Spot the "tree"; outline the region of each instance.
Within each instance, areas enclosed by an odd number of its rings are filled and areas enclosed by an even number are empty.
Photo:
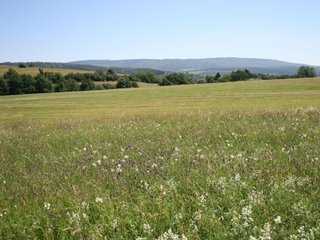
[[[73,79],[68,79],[70,80],[64,80],[65,87],[66,91],[78,91],[80,90],[80,86],[78,82],[77,81]]]
[[[214,79],[217,81],[221,78],[221,74],[219,72],[215,75]]]
[[[7,82],[9,89],[9,94],[19,94],[23,93],[23,85],[19,75],[15,70],[11,69],[9,69],[3,76],[4,79],[8,81]]]
[[[299,68],[297,72],[297,76],[302,78],[306,78],[311,77],[309,78],[316,77],[316,73],[314,68],[309,66],[303,66],[299,67]]]
[[[4,77],[0,77],[0,95],[5,95],[9,94],[9,88],[6,80],[4,79],[2,78]]]
[[[150,83],[159,83],[159,79],[156,76],[156,75],[151,72],[145,71],[147,72],[138,72],[135,76],[137,80],[137,81],[141,82]]]
[[[123,77],[117,82],[116,87],[117,88],[138,88],[139,86],[136,81],[135,82],[131,76],[131,78],[126,76],[124,77]]]
[[[36,91],[36,82],[34,78],[31,75],[23,74],[21,76],[20,74],[20,79],[22,86],[22,93],[28,93],[26,94],[35,93]]]
[[[192,83],[192,79],[187,75],[183,73],[170,73],[164,76],[162,83],[161,81],[160,85],[166,86],[164,85],[173,85],[190,84]]]
[[[19,68],[27,68],[27,65],[23,63],[21,63],[17,66],[19,66]]]
[[[52,91],[52,86],[53,88],[52,82],[46,78],[43,74],[38,74],[35,78],[36,83],[35,84],[36,92],[41,93],[47,93]]]
[[[233,71],[231,74],[231,81],[238,81],[247,80],[253,78],[254,78],[257,76],[253,74],[248,70],[246,68],[245,70],[241,70]]]
[[[94,90],[95,88],[94,82],[93,81],[88,79],[84,79],[85,80],[82,80],[80,87],[80,89],[81,91],[85,91]]]
[[[115,74],[113,70],[112,69],[108,69],[107,73],[110,74]]]
[[[215,77],[210,75],[207,75],[205,79],[206,82],[208,83],[212,83],[216,82]]]

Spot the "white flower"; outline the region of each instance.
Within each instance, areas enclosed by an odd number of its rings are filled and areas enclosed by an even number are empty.
[[[276,224],[280,224],[281,222],[281,218],[282,217],[278,216],[274,219],[274,221]]]
[[[200,221],[202,217],[202,211],[200,210],[201,211],[196,211],[194,214],[194,219],[198,221]]]
[[[108,157],[104,155],[102,158],[104,159],[102,160],[106,160],[107,158]]]
[[[126,155],[125,154],[124,159],[128,159],[129,157],[130,156]]]
[[[236,175],[234,178],[235,181],[240,181],[241,179],[241,177],[239,173],[237,174]]]
[[[50,210],[51,206],[51,204],[49,203],[44,203],[44,207],[46,210]]]
[[[144,233],[149,234],[151,234],[152,230],[150,225],[148,224],[144,224],[143,226],[144,230]]]
[[[99,197],[96,197],[95,202],[98,203],[103,203],[103,199]]]
[[[97,165],[98,164],[94,163],[93,162],[92,167],[97,167]]]

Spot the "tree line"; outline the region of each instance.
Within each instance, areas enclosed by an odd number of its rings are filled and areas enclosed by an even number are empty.
[[[251,72],[247,69],[234,71],[230,74],[226,74],[222,76],[218,73],[215,75],[210,75],[206,76],[204,80],[201,80],[197,82],[200,83],[209,83],[226,82],[243,81],[251,79],[260,79],[265,80],[280,79],[301,78],[310,78],[315,77],[317,76],[314,68],[309,66],[300,66],[295,75],[280,75],[262,74],[260,73],[256,74]]]
[[[313,67],[305,66],[301,66],[295,75],[284,75],[280,76],[265,74],[255,74],[246,69],[234,71],[230,74],[221,75],[220,73],[213,75],[209,75],[204,78],[199,80],[195,80],[192,75],[184,73],[177,73],[177,72],[165,74],[164,76],[158,76],[151,72],[140,72],[129,75],[120,75],[116,74],[110,69],[106,71],[99,70],[93,73],[70,73],[64,76],[60,73],[44,72],[40,67],[39,72],[35,77],[25,74],[18,74],[14,69],[9,69],[0,79],[0,95],[26,94],[31,93],[67,92],[68,91],[79,91],[98,90],[120,88],[135,88],[139,87],[138,82],[153,83],[163,86],[199,83],[215,83],[222,82],[243,81],[251,79],[263,79],[261,80],[274,79],[301,78],[316,77],[315,69]],[[104,82],[101,84],[96,84],[93,82]],[[116,84],[111,84],[107,82],[116,82]]]
[[[10,68],[0,79],[0,95],[9,95],[22,94],[41,93],[58,92],[79,91],[98,90],[118,88],[138,87],[138,84],[131,79],[127,75],[120,76],[116,74],[111,70],[107,71],[97,71],[93,73],[87,73],[83,74],[77,73],[71,73],[64,76],[60,73],[44,72],[40,67],[39,72],[35,77],[27,74],[20,74]],[[98,81],[109,82],[107,81],[118,82],[114,85],[109,83],[103,84],[95,84],[94,81]]]

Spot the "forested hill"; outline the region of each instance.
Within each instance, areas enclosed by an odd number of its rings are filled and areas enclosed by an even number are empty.
[[[146,68],[155,69],[163,71],[181,71],[193,73],[207,74],[216,72],[225,73],[229,73],[238,69],[247,69],[255,73],[275,74],[276,75],[295,74],[301,65],[308,65],[301,63],[301,64],[269,59],[245,58],[205,58],[203,59],[142,59],[120,60],[88,60],[69,62],[72,64],[97,66],[111,68],[109,67],[132,68]],[[320,73],[320,67],[315,67],[318,74]]]

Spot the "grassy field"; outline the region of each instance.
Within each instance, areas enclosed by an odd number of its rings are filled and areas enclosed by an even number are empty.
[[[239,82],[231,83],[191,85],[166,87],[153,87],[147,88],[81,92],[42,94],[37,94],[14,96],[0,96],[0,121],[13,120],[44,119],[61,119],[72,118],[76,119],[93,118],[112,118],[116,116],[133,116],[150,115],[185,114],[203,112],[256,111],[261,111],[277,109],[284,109],[302,107],[320,107],[320,78],[315,79],[304,79],[261,81]]]
[[[320,79],[261,81],[117,90],[12,96],[0,97],[0,239],[220,239],[291,239],[320,239],[320,125]]]
[[[20,74],[26,74],[34,76],[38,74],[39,73],[39,69],[38,67],[34,67],[20,68],[17,66],[12,66],[0,65],[0,76],[1,76],[5,73],[11,68],[18,72]],[[60,73],[64,75],[66,75],[70,73],[92,73],[95,71],[81,70],[70,69],[54,68],[42,68],[45,72],[49,72]]]

